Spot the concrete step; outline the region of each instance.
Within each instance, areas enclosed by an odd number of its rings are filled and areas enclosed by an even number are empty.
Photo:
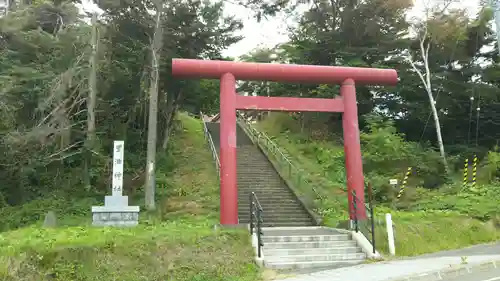
[[[248,178],[252,178],[252,176],[259,175],[262,173],[266,176],[270,177],[275,176],[278,174],[275,170],[271,170],[272,167],[268,166],[259,165],[259,167],[257,164],[253,165],[250,163],[241,163],[237,165],[237,172],[238,170],[243,171],[245,171],[245,173],[240,173],[239,176],[242,179]],[[261,161],[265,161],[263,160],[258,160]]]
[[[302,242],[325,241],[336,241],[349,240],[350,238],[348,234],[336,234],[332,235],[308,235],[286,236],[272,236],[264,235],[263,239],[265,243],[284,242]]]
[[[310,215],[302,209],[298,208],[295,210],[288,210],[284,211],[277,208],[276,209],[266,208],[262,207],[264,209],[261,216],[270,218],[271,217],[280,217],[285,216],[293,219],[294,218],[310,218]],[[239,216],[240,215],[248,215],[251,213],[250,212],[249,208],[243,208],[238,211]]]
[[[263,198],[259,198],[259,204],[260,202],[262,206],[265,205],[272,205],[291,204],[295,204],[296,206],[300,206],[298,200],[290,198],[278,199],[280,198],[269,198],[261,197]],[[249,200],[243,200],[243,198],[242,197],[240,201],[242,206],[249,206],[250,203]],[[248,203],[247,203],[244,201],[248,201]]]
[[[267,213],[268,212],[281,211],[284,213],[289,213],[294,210],[298,212],[303,212],[304,214],[308,214],[302,206],[300,206],[298,202],[291,204],[292,203],[273,202],[271,203],[267,202],[265,203],[261,203],[261,205],[263,212]],[[250,209],[250,205],[240,205],[240,203],[238,209],[243,211],[244,212],[248,212]]]
[[[269,218],[267,219],[278,218],[283,218],[283,217],[287,218],[291,220],[296,220],[303,219],[308,218],[306,219],[311,219],[311,217],[306,213],[300,211],[290,212],[281,212],[277,211],[275,212],[265,212],[261,215],[264,219]],[[251,215],[249,211],[242,211],[237,214],[240,216],[247,216]]]
[[[276,250],[285,249],[293,249],[324,248],[349,248],[357,246],[356,242],[352,240],[340,240],[338,241],[325,241],[303,242],[287,242],[267,243],[263,246],[265,250],[269,250],[278,249]]]
[[[262,212],[263,216],[268,216],[285,215],[290,216],[309,217],[309,214],[306,212],[304,210],[301,206],[297,206],[294,208],[285,209],[279,208],[282,206],[276,205],[271,205],[269,206],[262,206],[263,211]],[[242,207],[238,208],[238,213],[245,214],[249,214],[250,212],[250,207],[248,206],[244,206],[246,207]]]
[[[250,201],[250,193],[254,192],[257,197],[259,201],[269,199],[271,198],[276,200],[281,198],[284,199],[293,199],[295,200],[296,198],[292,193],[283,188],[283,189],[280,190],[266,191],[259,192],[259,191],[240,192],[238,195],[238,199],[243,200],[247,199],[246,200]]]
[[[249,200],[250,196],[250,195],[253,191],[257,197],[259,201],[264,200],[268,198],[278,199],[281,198],[289,199],[293,199],[297,198],[288,190],[284,188],[286,187],[281,187],[283,188],[267,191],[254,191],[256,190],[248,191],[243,191],[239,192],[238,197],[241,200]]]
[[[254,181],[243,184],[240,182],[238,182],[238,193],[241,194],[249,194],[253,192],[257,194],[264,194],[276,192],[281,192],[287,194],[293,194],[290,190],[286,185],[282,183],[276,184],[269,184],[269,182],[265,182]],[[260,185],[251,185],[249,184],[254,184],[252,183],[260,183]]]
[[[284,190],[288,189],[281,180],[276,177],[278,176],[266,176],[261,173],[256,173],[253,179],[237,179],[238,187],[249,187],[248,192],[255,191],[267,191],[273,189],[280,190],[278,189]]]
[[[269,222],[264,222],[263,225],[265,227],[303,227],[312,226],[316,225],[312,222],[314,221],[308,222],[297,221],[279,222],[271,222],[267,221]],[[248,223],[248,221],[244,222],[240,221],[242,223]]]
[[[263,210],[264,211],[262,211],[264,215],[273,215],[277,214],[290,215],[297,215],[301,214],[304,216],[309,216],[309,214],[300,206],[289,206],[290,208],[281,208],[284,207],[277,204],[273,204],[275,205],[261,205]],[[250,206],[242,206],[238,208],[239,213],[249,213],[250,211]]]
[[[280,197],[283,199],[277,198],[272,198],[272,200],[268,200],[265,196],[261,196],[258,198],[260,198],[264,200],[259,199],[259,203],[261,203],[261,205],[265,205],[265,203],[271,202],[271,203],[283,201],[280,203],[288,203],[286,204],[282,204],[276,205],[272,204],[271,206],[279,206],[283,205],[288,206],[294,206],[300,209],[302,209],[302,207],[298,204],[298,200],[294,198],[290,197],[291,198],[286,198]],[[249,197],[247,198],[239,197],[238,200],[238,205],[241,206],[249,206],[251,201],[250,201]],[[266,200],[265,201],[263,198],[266,198]]]
[[[281,212],[277,211],[273,213],[271,212],[264,212],[262,216],[264,218],[269,218],[267,219],[274,218],[285,217],[290,219],[291,220],[306,218],[311,218],[308,213],[298,210],[297,211],[291,212]],[[250,211],[242,211],[238,212],[239,217],[240,216],[244,216],[245,217],[250,215]]]
[[[267,191],[273,189],[278,190],[282,189],[283,190],[288,190],[288,188],[278,176],[279,175],[265,175],[264,176],[262,172],[258,172],[250,178],[237,178],[238,188],[240,190],[247,190],[248,192],[255,191]]]
[[[301,206],[297,206],[297,204],[283,205],[279,204],[281,205],[270,206],[268,207],[272,207],[272,209],[268,211],[273,212],[280,211],[284,213],[292,212],[297,211],[303,212],[303,208]],[[250,204],[242,206],[240,202],[239,202],[238,206],[238,210],[241,211],[249,211],[250,209]]]
[[[274,256],[264,255],[266,262],[304,262],[327,261],[334,261],[357,260],[363,260],[366,258],[366,254],[362,253],[353,253],[349,254],[322,254],[300,255],[292,255]]]
[[[282,211],[284,213],[288,213],[296,211],[298,212],[298,211],[302,212],[306,214],[306,213],[302,206],[298,205],[298,203],[290,204],[277,203],[274,203],[270,204],[261,204],[262,208],[264,212]],[[248,212],[250,209],[250,205],[239,205],[238,209],[243,211],[244,212]]]
[[[274,170],[271,170],[275,168],[268,166],[258,166],[250,164],[245,163],[241,163],[236,167],[237,169],[237,176],[241,179],[247,179],[251,178],[255,176],[261,175],[261,173],[265,176],[270,178],[275,176],[279,174]],[[266,161],[264,160],[258,160],[261,161]],[[244,171],[244,173],[241,172]],[[255,179],[257,178],[252,178]]]
[[[262,206],[263,205],[267,203],[273,203],[271,204],[282,202],[294,203],[296,206],[300,206],[298,201],[295,197],[283,195],[284,196],[273,196],[269,195],[271,196],[260,196],[259,198],[259,202]],[[237,200],[243,204],[246,203],[245,205],[250,205],[250,201],[246,196],[244,197],[239,197]],[[249,202],[244,202],[247,201]]]
[[[250,184],[248,183],[253,183],[257,182],[262,184],[266,184],[266,186],[280,187],[283,183],[281,179],[282,178],[278,178],[278,175],[268,175],[263,172],[258,171],[253,174],[254,175],[247,176],[249,175],[242,175],[240,174],[237,178],[238,184],[240,185],[243,183]],[[261,187],[256,185],[255,188]],[[240,170],[240,173],[244,172]],[[265,169],[269,169],[271,168],[267,168]]]
[[[259,196],[259,203],[264,206],[265,205],[270,205],[274,206],[276,202],[281,203],[277,206],[283,205],[300,206],[297,199],[287,198],[288,199],[278,200],[279,199],[268,200],[261,196],[260,198]],[[250,205],[250,202],[249,198],[239,198],[238,203],[239,201],[239,205],[246,206]]]
[[[310,220],[264,220],[262,224],[263,227],[269,227],[288,226],[312,226],[314,225],[314,221]],[[245,224],[249,224],[250,222],[249,220],[245,219],[240,219],[239,222]]]
[[[264,211],[268,210],[279,209],[283,210],[292,209],[305,211],[302,206],[300,206],[298,202],[268,202],[262,203],[261,201],[261,206]],[[248,210],[250,209],[250,205],[248,202],[248,204],[244,202],[239,202],[238,207],[240,209],[244,209]]]
[[[239,167],[237,167],[237,179],[242,180],[253,180],[268,179],[272,179],[276,181],[280,181],[281,179],[282,178],[277,178],[278,174],[275,170],[271,170],[275,168],[271,167],[263,167],[255,168],[248,165],[242,165]]]
[[[272,262],[265,261],[264,263],[266,267],[273,269],[292,269],[315,268],[325,268],[342,267],[356,265],[364,262],[364,258],[359,260],[353,260],[331,261],[326,261],[304,262],[292,262],[270,261]]]
[[[297,224],[306,226],[313,225],[314,221],[311,219],[297,219],[293,220],[280,218],[270,218],[272,219],[267,218],[269,219],[264,219],[263,222],[264,225],[269,224],[276,225],[274,224],[294,223],[293,225]],[[249,224],[251,221],[245,218],[240,218],[239,222]]]
[[[264,155],[262,155],[258,157],[250,157],[252,158],[246,157],[240,150],[237,160],[237,165],[242,167],[256,169],[268,168],[273,167],[271,163],[267,162],[263,162],[268,160],[267,159]],[[267,170],[268,173],[272,173],[276,174],[278,172],[277,171],[273,169],[274,170]],[[260,154],[261,152],[257,150],[250,152],[253,154]]]
[[[247,192],[249,193],[253,191],[254,192],[263,192],[270,191],[287,190],[287,192],[290,192],[288,187],[282,182],[279,183],[281,184],[271,185],[269,184],[263,185],[248,186],[244,185],[238,185],[238,191],[241,192]]]
[[[336,254],[334,255],[341,254],[347,254],[362,253],[361,248],[354,246],[352,247],[332,247],[310,248],[302,248],[294,249],[296,248],[276,249],[270,249],[264,248],[264,254],[266,257],[271,256],[277,256],[300,255],[319,255]]]
[[[256,195],[260,202],[261,197],[263,198],[267,195],[293,195],[293,194],[288,188],[283,186],[275,187],[270,186],[266,187],[265,188],[264,186],[262,190],[251,189],[252,186],[248,186],[238,185],[238,194],[241,199],[246,198],[248,201],[252,192]]]
[[[321,235],[348,234],[344,230],[340,230],[332,228],[320,226],[316,226],[312,227],[278,227],[264,228],[263,230],[267,236],[294,236],[315,235]]]
[[[284,183],[281,182],[281,180],[276,178],[278,176],[268,177],[261,176],[258,174],[256,174],[255,177],[261,177],[257,179],[238,179],[237,182],[239,191],[247,191],[248,193],[252,192],[267,192],[271,190],[277,191],[282,190],[280,191],[288,190]]]

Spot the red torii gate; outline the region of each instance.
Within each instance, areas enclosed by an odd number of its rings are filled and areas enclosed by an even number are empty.
[[[366,212],[364,204],[364,180],[360,145],[355,84],[372,85],[395,85],[398,80],[397,72],[392,69],[381,69],[369,68],[282,64],[237,62],[227,61],[184,59],[172,59],[172,72],[174,76],[189,78],[199,78],[220,79],[220,159],[221,163],[220,180],[220,224],[225,225],[233,225],[238,224],[238,196],[236,170],[237,163],[236,152],[236,110],[292,111],[331,112],[343,112],[344,146],[350,219],[354,218],[352,191],[354,191],[361,202],[357,204],[357,219],[366,219]],[[236,80],[253,80],[281,82],[300,82],[324,84],[341,84],[340,96],[332,99],[280,97],[245,96],[236,94]]]

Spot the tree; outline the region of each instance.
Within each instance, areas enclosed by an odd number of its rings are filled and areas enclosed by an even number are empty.
[[[90,189],[91,185],[90,173],[89,168],[92,162],[91,160],[94,149],[95,151],[96,133],[96,118],[95,114],[97,99],[97,72],[98,54],[97,50],[99,41],[98,37],[97,14],[92,14],[92,32],[90,46],[91,44],[91,54],[89,57],[89,73],[88,86],[87,109],[87,129],[85,169],[84,182],[85,188]]]
[[[194,107],[212,109],[217,103],[216,84],[205,81],[182,81],[171,79],[170,60],[174,57],[205,58],[220,58],[222,50],[241,39],[233,33],[242,27],[240,22],[222,15],[222,2],[168,1],[169,8],[163,11],[160,26],[156,25],[157,15],[148,13],[155,6],[150,1],[99,1],[98,5],[103,9],[98,34],[78,13],[78,9],[69,2],[35,2],[11,10],[7,16],[0,18],[0,83],[2,100],[0,104],[0,151],[5,155],[0,162],[2,182],[0,192],[8,204],[21,204],[49,193],[89,196],[109,192],[112,159],[109,152],[115,139],[125,139],[127,151],[124,170],[124,190],[132,198],[136,198],[132,192],[141,188],[145,177],[144,163],[147,157],[147,132],[149,113],[148,106],[151,90],[156,85],[158,101],[157,135],[163,142],[150,142],[159,147],[167,143],[176,110]],[[151,51],[155,33],[169,39],[160,47],[152,48],[157,52],[155,57]],[[155,27],[161,27],[161,32],[155,32]],[[98,35],[98,49],[94,47]]]
[[[362,1],[336,0],[334,1],[312,1],[309,9],[300,16],[298,26],[290,29],[290,40],[277,48],[284,50],[279,55],[279,59],[288,63],[320,65],[335,65],[373,67],[393,67],[398,66],[399,62],[389,59],[399,54],[407,45],[405,37],[408,25],[405,19],[405,12],[412,6],[412,1],[393,0],[389,1],[376,0]],[[276,84],[270,83],[270,95],[314,97],[331,98],[339,94],[339,87],[335,85],[285,84]],[[386,96],[387,88],[357,86],[357,96],[360,116],[371,112],[380,105],[375,102],[384,103],[376,96]],[[337,114],[329,114],[306,113],[299,115],[304,118],[304,123],[327,124],[330,130],[340,129],[336,125],[341,117]],[[365,123],[361,117],[361,126]]]
[[[431,77],[433,74],[429,65],[430,59],[430,50],[433,43],[438,48],[443,48],[450,49],[447,43],[452,42],[465,41],[467,37],[465,33],[468,21],[463,11],[454,10],[451,14],[445,14],[449,6],[454,1],[448,0],[441,4],[436,4],[432,6],[426,5],[424,13],[424,20],[416,22],[413,26],[416,33],[418,44],[418,50],[422,66],[418,67],[414,60],[414,54],[408,55],[408,60],[413,69],[417,74],[421,81],[427,94],[432,112],[432,115],[434,120],[438,145],[445,170],[448,171],[448,167],[441,130],[441,126],[434,96],[434,90]]]
[[[149,85],[149,103],[147,149],[145,187],[145,202],[147,210],[155,210],[155,170],[156,156],[157,134],[158,97],[159,77],[159,68],[161,57],[161,52],[163,36],[162,24],[164,5],[162,0],[157,0],[154,2],[156,10],[156,16],[152,42],[150,47],[151,51],[151,65]]]

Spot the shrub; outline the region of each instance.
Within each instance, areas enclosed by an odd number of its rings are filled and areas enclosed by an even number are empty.
[[[363,152],[364,169],[368,179],[374,181],[374,188],[376,189],[378,198],[384,201],[391,198],[391,194],[379,194],[392,191],[388,183],[390,178],[402,179],[408,167],[412,167],[413,172],[409,179],[413,186],[423,186],[429,188],[435,188],[441,185],[445,182],[444,171],[439,154],[416,143],[405,141],[404,135],[397,132],[393,122],[379,115],[371,115],[366,117],[367,123],[367,131],[360,134]]]

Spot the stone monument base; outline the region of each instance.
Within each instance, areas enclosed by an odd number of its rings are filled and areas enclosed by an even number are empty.
[[[121,206],[92,206],[93,222],[92,224],[95,226],[119,226],[121,227],[134,226],[138,225],[139,217],[139,213],[140,209],[139,206]]]

